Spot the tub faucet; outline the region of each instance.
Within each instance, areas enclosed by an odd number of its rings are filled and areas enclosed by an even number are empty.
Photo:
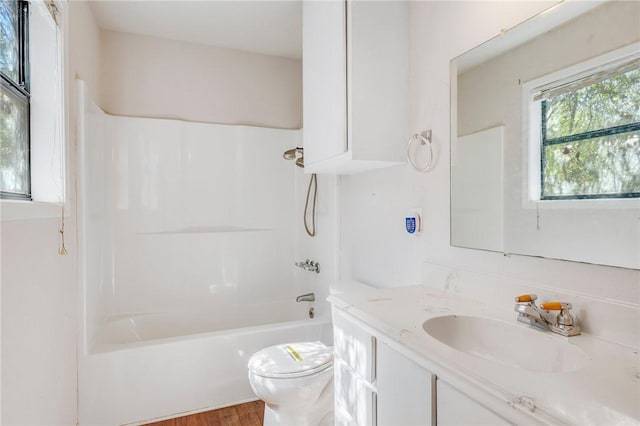
[[[297,296],[296,298],[296,302],[300,302],[307,301],[311,302],[315,301],[315,295],[312,291],[312,293],[305,294]]]
[[[570,312],[572,306],[570,303],[552,302],[542,303],[539,308],[534,301],[538,298],[535,294],[528,294],[515,297],[516,304],[514,309],[518,314],[518,321],[547,331],[551,331],[567,337],[578,335],[581,333],[580,328],[576,323]],[[559,309],[560,313],[556,314],[551,311],[558,311]]]
[[[320,266],[318,262],[315,262],[308,259],[305,259],[307,260],[295,262],[295,265],[307,271],[319,273],[320,271]]]

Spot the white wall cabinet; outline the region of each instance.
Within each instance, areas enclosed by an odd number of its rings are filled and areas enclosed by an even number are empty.
[[[311,173],[347,174],[400,164],[405,161],[405,149],[408,138],[409,38],[409,1],[356,2],[358,1],[341,1],[303,2],[303,110],[305,171]]]
[[[488,409],[445,382],[437,379],[437,426],[492,426],[509,425],[511,424]]]

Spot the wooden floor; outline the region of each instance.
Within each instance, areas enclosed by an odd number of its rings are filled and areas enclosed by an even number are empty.
[[[211,411],[186,416],[162,421],[148,424],[154,426],[262,426],[264,413],[264,402],[260,401],[256,401]]]

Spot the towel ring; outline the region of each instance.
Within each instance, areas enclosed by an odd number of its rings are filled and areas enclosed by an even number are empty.
[[[410,166],[415,170],[421,172],[425,172],[430,170],[433,166],[432,130],[426,130],[421,133],[416,133],[409,139],[407,149],[407,159]],[[429,154],[429,159],[423,167],[418,167],[413,160],[411,154],[411,147],[413,142],[419,141],[421,146],[427,146]]]

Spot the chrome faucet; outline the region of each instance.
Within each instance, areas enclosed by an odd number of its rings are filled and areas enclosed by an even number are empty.
[[[555,302],[542,303],[539,308],[534,301],[538,299],[535,294],[528,294],[515,297],[516,304],[514,309],[518,314],[518,321],[522,322],[540,329],[557,333],[567,337],[581,334],[580,328],[576,323],[570,312],[573,306],[569,303]],[[560,310],[557,314],[553,312]]]
[[[300,302],[307,301],[311,302],[315,301],[315,295],[312,291],[312,293],[305,294],[297,296],[296,298],[296,302]]]
[[[318,262],[315,262],[308,259],[305,259],[307,260],[295,262],[295,265],[307,271],[319,273],[320,271],[320,266]]]

